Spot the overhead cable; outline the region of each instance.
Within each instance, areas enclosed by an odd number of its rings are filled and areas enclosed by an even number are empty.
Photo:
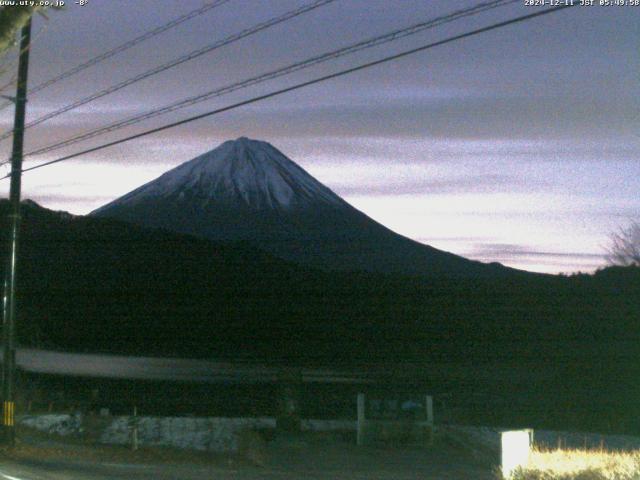
[[[487,26],[408,50],[376,60],[307,81],[239,102],[162,126],[84,150],[33,166],[22,170],[22,172],[28,172],[94,152],[182,125],[206,118],[247,105],[326,81],[379,65],[400,59],[419,52],[491,31],[511,25],[524,22],[535,18],[564,10],[573,7],[576,3],[547,9],[514,18]],[[0,180],[9,178],[5,175]]]
[[[475,15],[488,10],[518,2],[520,0],[495,0],[482,3],[470,8],[460,10],[378,36],[332,51],[300,61],[272,71],[194,96],[170,104],[141,114],[136,115],[44,147],[28,152],[26,156],[40,155],[92,138],[124,128],[158,116],[162,115],[217,97],[295,72],[325,62],[383,44],[391,42],[471,15]]]
[[[316,0],[310,3],[258,24],[254,26],[181,56],[171,61],[156,67],[71,103],[25,124],[25,129],[33,127],[60,115],[120,90],[124,88],[174,67],[199,57],[205,54],[271,27],[301,15],[305,13],[335,1],[336,0]],[[12,130],[0,135],[0,141],[11,136]]]
[[[54,77],[35,86],[28,90],[28,94],[32,95],[52,85],[68,78],[86,69],[133,47],[143,42],[169,30],[183,23],[203,14],[232,0],[216,0],[199,8],[177,17],[172,20],[120,45],[109,50]],[[0,105],[0,111],[13,103],[10,102]]]

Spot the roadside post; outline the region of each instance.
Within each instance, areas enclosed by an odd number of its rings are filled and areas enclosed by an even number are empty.
[[[429,446],[433,445],[434,435],[434,423],[433,400],[433,396],[429,395],[426,395],[425,401],[427,429],[427,433],[428,437],[427,441]]]
[[[132,430],[131,434],[132,440],[131,445],[133,451],[137,451],[139,447],[138,432],[138,425],[137,406],[133,406],[133,413],[131,426]]]
[[[360,446],[364,445],[365,441],[364,437],[365,435],[365,423],[366,419],[365,412],[365,394],[360,392],[357,396],[357,445]]]
[[[505,431],[501,432],[501,468],[503,477],[508,480],[512,477],[517,468],[523,468],[527,466],[530,458],[533,435],[533,429],[522,429],[524,430]]]
[[[18,249],[18,243],[21,216],[20,211],[22,166],[26,107],[27,83],[31,30],[31,20],[29,20],[21,30],[21,35],[16,96],[13,100],[15,104],[14,124],[12,154],[11,158],[9,232],[9,251],[4,285],[2,342],[3,346],[2,379],[3,412],[2,431],[2,443],[13,446],[15,441],[15,342],[16,294],[16,276]]]

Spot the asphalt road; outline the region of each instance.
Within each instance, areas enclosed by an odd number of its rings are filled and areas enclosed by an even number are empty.
[[[337,446],[321,450],[313,449],[273,451],[267,465],[262,467],[246,465],[227,466],[194,464],[167,464],[157,465],[33,459],[23,460],[0,461],[0,480],[170,480],[277,480],[292,480],[296,479],[313,480],[459,480],[495,480],[491,467],[462,459],[457,455],[444,451],[430,452],[423,449],[412,449],[394,450],[345,448]]]
[[[41,461],[35,460],[31,461],[21,461],[20,463],[4,462],[0,465],[0,480],[85,480],[150,479],[166,480],[173,479],[195,480],[208,479],[218,479],[222,480],[240,478],[234,470],[228,470],[211,467],[195,466],[170,466],[165,465],[159,466],[120,464],[93,464],[89,463]],[[264,477],[242,477],[246,478],[266,478]]]

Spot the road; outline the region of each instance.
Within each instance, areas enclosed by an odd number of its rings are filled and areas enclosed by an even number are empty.
[[[34,461],[17,463],[3,463],[0,467],[0,478],[8,480],[155,480],[293,480],[301,479],[310,480],[412,480],[419,479],[448,480],[489,480],[494,478],[490,473],[458,468],[444,469],[439,467],[430,472],[384,470],[377,472],[352,472],[347,469],[342,471],[292,471],[277,469],[244,467],[239,469],[197,466],[151,466],[120,464],[72,464]]]
[[[0,480],[220,480],[387,480],[495,480],[492,466],[471,460],[450,449],[391,448],[357,447],[338,443],[298,447],[289,445],[270,449],[265,466],[255,466],[236,460],[228,465],[223,462],[209,464],[197,463],[177,463],[147,464],[69,460],[57,458],[45,459],[25,459],[0,461]]]
[[[197,480],[214,478],[222,480],[239,478],[236,471],[211,467],[195,466],[158,466],[123,464],[99,464],[71,462],[37,461],[21,461],[20,463],[4,462],[0,465],[0,480],[101,480],[136,479],[143,480],[148,479],[167,480],[172,479]],[[268,477],[248,476],[243,478],[270,478]]]

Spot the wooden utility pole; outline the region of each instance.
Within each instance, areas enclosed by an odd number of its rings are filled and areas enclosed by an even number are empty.
[[[3,403],[2,442],[13,446],[15,439],[15,394],[14,390],[15,360],[16,272],[20,218],[21,182],[27,87],[28,66],[30,45],[31,19],[21,30],[20,50],[15,108],[13,143],[11,161],[10,194],[9,233],[9,251],[4,288],[3,309],[3,352],[2,387]]]

